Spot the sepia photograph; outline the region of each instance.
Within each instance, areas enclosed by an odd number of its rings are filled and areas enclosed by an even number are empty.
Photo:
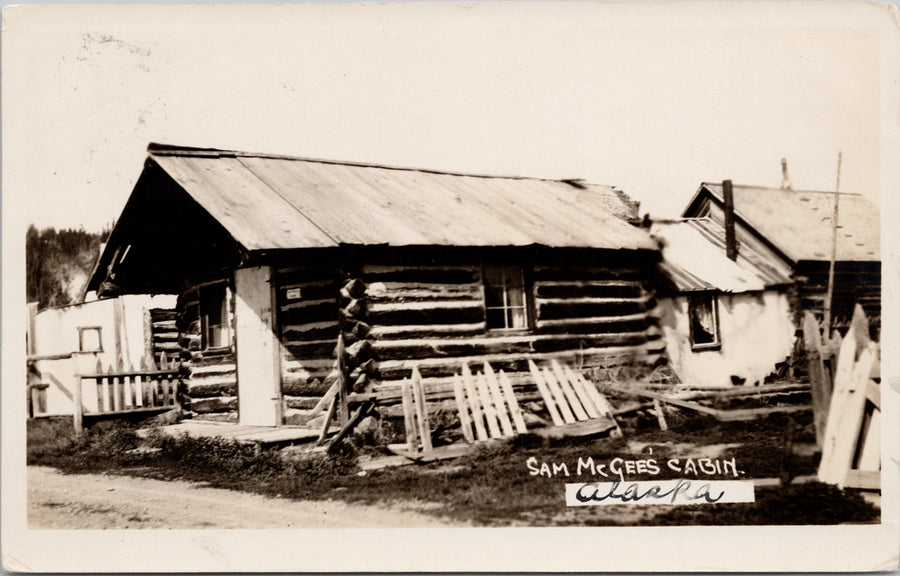
[[[3,8],[2,54],[3,414],[2,510],[3,568],[10,572],[363,571],[880,571],[897,569],[900,540],[897,319],[898,255],[892,216],[899,212],[900,29],[895,5],[857,2],[767,3],[448,2],[8,5]]]

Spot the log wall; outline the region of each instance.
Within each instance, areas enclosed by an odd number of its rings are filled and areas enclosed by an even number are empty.
[[[186,396],[183,401],[184,408],[198,415],[210,415],[215,414],[236,420],[237,411],[237,382],[235,356],[233,343],[234,325],[234,300],[233,291],[228,291],[228,305],[229,321],[232,326],[232,347],[227,350],[203,351],[201,347],[201,335],[199,305],[199,288],[192,288],[182,293],[179,297],[176,309],[175,321],[179,334],[178,340],[182,361],[182,388]]]
[[[452,394],[450,376],[460,371],[460,363],[480,364],[486,361],[508,372],[528,372],[527,360],[557,358],[584,368],[634,362],[653,362],[663,353],[664,347],[654,314],[655,301],[645,282],[646,274],[639,267],[605,268],[601,267],[537,265],[526,269],[532,303],[532,329],[514,332],[486,330],[481,265],[462,265],[440,267],[369,265],[362,266],[359,279],[365,286],[365,311],[362,318],[369,327],[367,339],[371,344],[376,392],[385,397],[393,395],[403,378],[409,377],[414,366],[428,379],[430,395]]]
[[[281,354],[281,376],[284,420],[288,423],[302,422],[307,411],[313,407],[334,381],[336,374],[333,369],[334,359],[334,350],[340,328],[338,301],[339,297],[339,276],[335,268],[330,266],[280,268],[275,273],[277,314],[276,319],[282,347]]]

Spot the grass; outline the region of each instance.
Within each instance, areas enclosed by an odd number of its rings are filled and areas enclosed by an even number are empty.
[[[134,451],[139,444],[133,424],[98,422],[80,438],[74,438],[69,419],[29,421],[28,427],[28,463],[53,466],[65,472],[115,472],[162,479],[184,479],[218,487],[298,499],[339,499],[352,502],[406,506],[478,525],[549,525],[822,524],[877,521],[880,513],[857,495],[818,482],[758,490],[756,504],[721,504],[671,508],[655,505],[653,514],[629,515],[622,506],[566,509],[563,484],[587,479],[574,477],[577,458],[591,456],[597,463],[617,458],[634,459],[679,457],[676,444],[706,445],[741,442],[744,446],[725,452],[722,457],[734,457],[747,478],[790,476],[815,473],[816,460],[785,452],[785,439],[808,441],[810,422],[778,415],[751,423],[720,423],[702,416],[672,419],[669,432],[660,432],[653,422],[633,422],[626,438],[652,448],[652,457],[646,448],[631,450],[623,439],[547,441],[527,434],[500,445],[480,448],[464,458],[450,462],[363,472],[356,463],[359,451],[373,451],[357,439],[342,445],[335,455],[302,455],[276,450],[257,451],[252,447],[223,439],[152,436],[144,443],[156,450]],[[531,456],[539,462],[567,463],[571,476],[531,475],[526,463]],[[680,475],[663,467],[656,479],[675,478]]]

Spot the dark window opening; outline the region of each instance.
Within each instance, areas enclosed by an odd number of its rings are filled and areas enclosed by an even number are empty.
[[[217,349],[229,347],[231,343],[231,330],[228,312],[228,292],[226,283],[218,283],[201,288],[199,295],[202,346],[204,350]]]
[[[717,298],[715,294],[708,293],[689,296],[689,307],[688,312],[690,324],[690,336],[693,350],[714,349],[720,347],[717,306]]]
[[[79,341],[79,352],[103,352],[101,332],[101,327],[78,327]]]

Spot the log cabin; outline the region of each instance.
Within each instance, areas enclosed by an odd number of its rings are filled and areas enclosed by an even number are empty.
[[[615,189],[579,181],[471,175],[229,151],[150,144],[144,168],[109,239],[88,288],[106,294],[145,292],[178,294],[177,319],[184,371],[184,401],[193,413],[267,427],[301,422],[331,386],[337,371],[343,372],[353,390],[374,395],[383,407],[400,400],[400,382],[416,367],[423,377],[429,402],[452,398],[451,376],[459,372],[461,362],[487,363],[504,370],[526,374],[529,360],[559,359],[581,369],[621,363],[653,363],[665,352],[656,324],[652,277],[661,253],[647,231],[628,223],[636,218],[636,205]],[[335,350],[339,335],[346,346],[347,365],[335,364]]]
[[[822,321],[827,292],[833,233],[835,192],[793,190],[788,186],[784,188],[769,188],[734,184],[733,189],[733,212],[738,241],[762,242],[771,254],[771,262],[778,260],[789,266],[796,284],[796,292],[792,302],[795,326],[799,328],[803,312],[809,309]],[[881,302],[880,214],[878,209],[863,195],[840,192],[838,203],[837,242],[832,305],[832,327],[843,330],[849,325],[855,304],[860,303],[870,321],[872,334],[876,339],[880,330]],[[726,209],[723,183],[702,183],[681,216],[689,218],[709,218],[724,226]]]

